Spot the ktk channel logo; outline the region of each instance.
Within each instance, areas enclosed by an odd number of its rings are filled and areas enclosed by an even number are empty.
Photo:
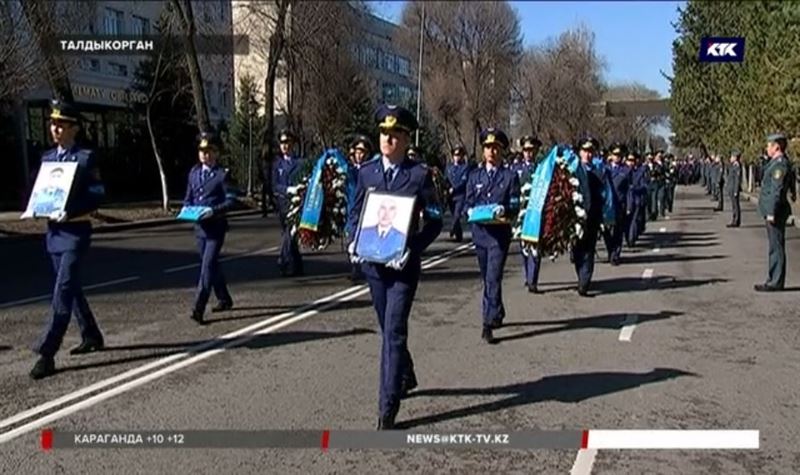
[[[745,39],[737,37],[708,37],[702,39],[700,46],[700,62],[742,62],[744,58],[745,46]]]

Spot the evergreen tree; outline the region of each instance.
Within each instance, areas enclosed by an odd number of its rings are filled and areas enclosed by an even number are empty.
[[[250,75],[244,75],[240,80],[236,97],[237,105],[228,132],[225,137],[225,153],[223,157],[226,164],[231,170],[231,177],[242,191],[247,191],[248,182],[252,182],[253,191],[258,188],[260,181],[258,176],[257,147],[258,134],[266,125],[265,117],[257,114],[258,103],[256,99],[257,85],[254,78]],[[250,159],[250,145],[251,131],[252,130],[253,150],[252,167]]]

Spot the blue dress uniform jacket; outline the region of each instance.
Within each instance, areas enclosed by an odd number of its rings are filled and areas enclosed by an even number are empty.
[[[212,288],[219,302],[231,303],[232,299],[228,291],[226,281],[219,262],[219,258],[228,228],[228,224],[225,214],[234,204],[233,195],[229,193],[226,185],[227,175],[224,169],[217,165],[207,170],[203,169],[202,165],[198,164],[189,173],[186,195],[184,201],[184,206],[206,206],[212,208],[214,214],[209,218],[202,220],[195,224],[195,231],[198,250],[201,258],[201,269],[194,306],[194,311],[203,313],[207,304]]]
[[[632,197],[631,193],[632,173],[630,168],[624,165],[616,164],[609,164],[607,168],[610,178],[615,210],[615,223],[613,227],[604,231],[604,238],[608,251],[610,263],[618,263],[622,248],[628,216],[628,212],[632,210]]]
[[[302,259],[296,240],[292,237],[286,217],[290,207],[290,198],[287,191],[288,187],[296,185],[299,181],[303,166],[305,161],[293,155],[289,160],[280,156],[275,158],[272,169],[272,187],[273,195],[277,204],[279,219],[282,230],[281,246],[278,261],[279,266],[283,269],[287,269],[294,273],[301,273],[303,268]]]
[[[648,188],[649,173],[645,166],[639,165],[634,168],[631,174],[630,203],[632,207],[627,228],[627,240],[629,245],[633,247],[644,229],[646,218],[646,211]]]
[[[595,257],[595,250],[599,228],[603,220],[603,212],[605,181],[609,179],[607,171],[590,163],[586,164],[580,163],[576,170],[576,175],[579,181],[579,186],[584,199],[584,204],[587,214],[586,226],[582,237],[575,245],[573,249],[573,260],[579,282],[579,288],[586,289],[590,283],[593,274]]]
[[[52,300],[53,312],[45,330],[35,345],[34,350],[43,356],[52,358],[58,351],[68,327],[71,314],[74,313],[79,324],[82,340],[87,341],[102,342],[103,338],[92,312],[82,290],[81,275],[83,260],[90,244],[92,228],[87,215],[96,210],[105,194],[105,190],[100,177],[96,156],[91,150],[74,146],[59,155],[56,148],[43,153],[42,162],[77,162],[78,165],[66,207],[68,221],[61,223],[49,222],[46,237],[46,246],[56,276]]]
[[[351,242],[355,239],[367,192],[371,190],[416,197],[416,208],[413,214],[407,244],[410,255],[405,267],[399,271],[375,263],[362,263],[362,270],[368,282],[382,334],[380,385],[380,416],[395,415],[399,407],[403,381],[416,380],[413,368],[413,361],[407,347],[408,320],[421,272],[421,254],[436,239],[442,228],[442,214],[428,167],[407,158],[396,167],[394,178],[387,182],[382,158],[364,163],[359,171],[354,201],[348,218],[347,233]]]
[[[484,165],[471,172],[467,184],[466,208],[470,209],[477,206],[496,204],[505,207],[505,214],[510,224],[485,224],[471,223],[471,230],[484,286],[482,305],[483,321],[484,328],[488,328],[494,323],[501,322],[506,315],[502,299],[502,277],[512,237],[512,224],[519,212],[520,200],[520,187],[517,174],[509,168],[495,167],[492,179]]]
[[[464,205],[466,194],[466,189],[468,177],[473,167],[470,163],[465,161],[459,164],[449,163],[446,170],[446,176],[448,181],[453,189],[450,201],[450,210],[453,217],[453,223],[450,234],[458,240],[462,240],[463,232],[461,224],[461,219],[464,213]]]

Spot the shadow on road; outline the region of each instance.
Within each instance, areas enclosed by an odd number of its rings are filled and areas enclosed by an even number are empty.
[[[113,347],[108,347],[100,354],[115,351],[128,351],[158,349],[172,349],[168,351],[164,351],[111,360],[57,368],[58,373],[105,367],[158,358],[188,351],[190,356],[222,346],[236,340],[236,338],[226,339],[215,339],[173,343],[130,345]],[[357,328],[349,330],[336,332],[303,331],[274,333],[259,335],[239,345],[233,346],[229,349],[243,348],[254,349],[262,349],[317,340],[339,338],[376,333],[371,329]]]
[[[397,428],[406,429],[508,409],[546,401],[556,401],[568,403],[576,403],[589,399],[631,389],[648,384],[662,382],[684,376],[700,377],[697,374],[673,368],[657,368],[646,373],[610,372],[577,373],[545,377],[531,382],[484,388],[450,388],[421,390],[411,393],[409,397],[434,397],[511,395],[503,399],[400,422]]]
[[[508,341],[531,338],[543,335],[590,328],[602,329],[619,330],[630,313],[614,313],[609,314],[571,319],[552,320],[544,321],[516,322],[504,323],[502,329],[496,330],[495,337],[498,343]],[[663,311],[655,313],[636,313],[638,324],[659,320],[663,320],[683,315],[683,312],[669,311]],[[539,329],[506,336],[497,336],[504,332],[503,328],[530,326],[550,326],[555,324],[556,328]]]
[[[728,282],[728,279],[713,278],[709,279],[678,279],[673,276],[655,276],[649,279],[644,279],[637,277],[627,277],[615,278],[595,281],[589,286],[590,295],[607,294],[612,294],[641,291],[677,289],[695,287],[719,283]],[[548,282],[540,284],[540,289],[543,293],[547,293],[575,289],[577,284],[574,282],[560,282],[550,283]],[[561,287],[550,288],[553,284]]]
[[[12,349],[12,347],[7,345],[0,345],[0,352],[4,351],[8,351]]]
[[[725,255],[706,255],[692,256],[669,254],[646,254],[631,256],[621,256],[620,261],[623,264],[661,263],[673,262],[690,261],[723,259],[729,257]]]

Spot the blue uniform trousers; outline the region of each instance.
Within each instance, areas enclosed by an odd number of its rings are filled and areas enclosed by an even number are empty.
[[[70,321],[71,314],[74,313],[80,329],[82,340],[102,340],[102,335],[87,301],[83,293],[80,276],[82,261],[86,251],[82,249],[54,253],[50,253],[51,262],[56,276],[52,301],[53,312],[46,328],[36,344],[35,351],[45,357],[54,357],[61,345]]]
[[[532,255],[525,255],[521,253],[523,262],[524,282],[525,286],[534,286],[538,285],[539,276],[539,272],[541,264],[541,257],[537,254],[536,256]]]
[[[453,222],[450,234],[454,237],[459,240],[463,238],[463,231],[461,221],[462,216],[464,212],[465,195],[454,195],[451,199],[450,206],[450,210],[453,217]]]
[[[643,206],[640,204],[635,204],[632,208],[632,212],[626,216],[626,229],[625,234],[626,240],[629,246],[634,246],[641,233],[644,223],[644,217]]]
[[[502,322],[505,316],[505,310],[502,297],[502,282],[504,269],[510,245],[510,235],[508,239],[504,239],[493,242],[481,243],[476,242],[476,252],[478,259],[483,286],[483,298],[482,302],[483,324],[484,328],[488,328],[493,321]]]
[[[587,287],[591,282],[594,269],[595,257],[595,251],[597,240],[598,224],[588,223],[582,239],[577,242],[573,248],[572,256],[580,287]]]
[[[603,231],[603,236],[608,254],[608,258],[610,262],[615,262],[619,261],[620,256],[622,249],[626,221],[625,210],[617,210],[618,217],[614,225],[609,227],[605,227]]]
[[[766,284],[772,287],[784,288],[786,272],[785,241],[785,221],[773,223],[766,222],[768,241],[768,279]]]
[[[382,335],[379,400],[379,410],[383,417],[397,412],[401,396],[401,387],[404,377],[413,374],[413,362],[407,345],[408,333],[408,321],[419,278],[419,261],[409,263],[403,273],[384,268],[380,269],[377,277],[371,273],[367,273],[367,279]]]
[[[303,268],[302,258],[297,241],[291,234],[286,216],[289,208],[288,203],[285,199],[279,199],[279,218],[282,231],[280,248],[278,260],[279,267],[294,272],[302,272]]]
[[[219,258],[225,238],[224,233],[223,235],[214,238],[208,237],[197,236],[197,244],[201,259],[201,269],[194,306],[195,311],[203,313],[209,299],[212,288],[217,299],[221,302],[232,303],[232,298],[229,293],[224,275],[219,262]]]

